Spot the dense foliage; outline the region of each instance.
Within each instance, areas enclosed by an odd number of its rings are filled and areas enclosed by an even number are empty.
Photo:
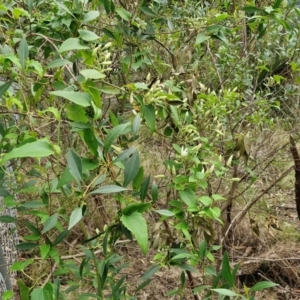
[[[21,258],[9,268],[18,272],[18,291],[23,299],[136,299],[158,270],[177,268],[182,270],[180,282],[167,296],[176,295],[185,300],[191,291],[195,299],[212,299],[213,295],[234,296],[243,299],[254,299],[255,292],[276,285],[270,282],[262,282],[240,291],[235,281],[238,265],[231,269],[225,243],[229,239],[232,226],[231,206],[236,190],[242,196],[264,171],[256,166],[269,164],[273,157],[263,157],[259,151],[251,153],[258,140],[253,138],[274,127],[279,119],[290,130],[298,110],[299,37],[298,20],[300,11],[293,1],[171,1],[163,0],[147,1],[85,0],[61,1],[28,0],[24,1],[3,1],[0,5],[1,42],[0,51],[0,93],[1,193],[5,207],[16,208],[17,216],[3,215],[0,220],[5,223],[15,222],[20,236],[19,250]],[[122,273],[126,257],[119,256],[115,246],[135,240],[144,254],[153,250],[153,264],[133,286]],[[7,290],[2,299],[11,299],[13,293]],[[201,283],[193,279],[193,273],[201,275]],[[14,174],[8,174],[7,166],[13,166]]]

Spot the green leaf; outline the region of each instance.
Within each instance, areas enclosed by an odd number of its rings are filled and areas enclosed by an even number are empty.
[[[45,139],[41,139],[36,141],[27,143],[23,145],[13,149],[12,151],[4,155],[3,160],[3,161],[7,161],[14,158],[31,157],[37,158],[41,157],[45,157],[54,154],[54,152],[52,148],[50,143]]]
[[[68,229],[69,230],[75,226],[83,217],[83,207],[77,207],[76,209],[72,211],[70,218]]]
[[[257,283],[248,291],[252,293],[253,292],[259,291],[265,289],[277,286],[279,285],[273,282],[267,281],[262,281]]]
[[[199,250],[198,252],[199,258],[203,261],[206,257],[207,248],[207,244],[206,240],[202,240],[199,246]]]
[[[70,60],[62,59],[56,59],[52,61],[47,65],[47,67],[45,68],[50,69],[62,67],[68,65],[72,65],[72,62],[68,61]]]
[[[26,267],[33,263],[34,261],[33,259],[29,259],[25,261],[19,261],[15,262],[11,265],[9,269],[12,271],[24,271]]]
[[[232,291],[227,289],[220,288],[218,289],[210,289],[213,291],[218,293],[219,294],[227,296],[235,297],[240,296],[240,295]]]
[[[182,201],[189,206],[193,207],[196,206],[197,206],[197,200],[194,191],[189,188],[183,191],[179,191],[179,195]]]
[[[62,3],[63,1],[62,2],[60,1],[53,0],[54,3],[62,10],[66,12],[70,15],[75,19],[76,19],[76,18],[72,12],[71,12],[67,6]]]
[[[156,202],[158,198],[158,187],[155,181],[153,181],[152,185],[151,194],[153,203],[154,202]]]
[[[141,119],[140,114],[137,114],[135,118],[134,119],[132,126],[133,126],[133,135],[136,136],[137,136],[140,129],[141,123]]]
[[[161,210],[156,210],[154,211],[160,214],[160,215],[167,216],[172,216],[176,215],[172,212],[168,210],[164,209],[159,209]]]
[[[90,106],[91,102],[91,98],[90,94],[84,92],[66,91],[51,91],[50,94],[67,99],[68,100],[83,107],[85,107]]]
[[[150,176],[149,176],[145,178],[141,185],[140,192],[140,197],[142,201],[143,203],[145,199],[146,198],[149,186],[150,180]]]
[[[3,292],[2,296],[2,300],[10,300],[14,298],[14,292],[12,290],[8,290],[4,292]]]
[[[223,256],[222,263],[222,269],[221,271],[222,275],[222,279],[224,283],[227,282],[231,285],[229,286],[234,286],[234,278],[232,276],[231,270],[229,262],[229,259],[227,251],[226,250]]]
[[[123,224],[128,230],[132,232],[141,248],[144,254],[146,254],[148,249],[148,236],[147,225],[146,221],[141,214],[137,212],[133,212],[132,214],[128,215],[122,215],[121,220]]]
[[[133,212],[137,212],[142,213],[146,211],[151,205],[151,203],[133,203],[128,205],[122,210],[122,214],[127,215],[129,215],[133,213]]]
[[[17,244],[16,247],[16,249],[24,251],[33,249],[39,246],[39,244],[35,243],[20,243],[22,244]]]
[[[209,39],[210,39],[210,36],[209,36],[202,34],[198,34],[196,38],[196,40],[195,45],[196,45],[200,44]]]
[[[161,265],[154,265],[156,266],[151,266],[143,275],[140,279],[143,281],[150,279],[161,267]]]
[[[56,226],[58,219],[58,214],[56,213],[54,214],[47,219],[44,225],[44,227],[42,231],[42,235],[43,234],[47,232],[52,229],[52,228]]]
[[[123,151],[123,152],[118,155],[118,156],[114,161],[114,163],[119,161],[123,161],[129,158],[133,153],[137,152],[137,147],[134,147],[127,149]]]
[[[46,206],[45,203],[44,203],[40,201],[27,201],[23,203],[22,203],[20,207],[29,208],[37,208]]]
[[[103,186],[89,193],[90,194],[106,194],[122,192],[127,190],[129,190],[125,188],[120,186],[114,185],[105,185],[107,186]]]
[[[22,300],[29,300],[29,289],[24,283],[21,279],[17,279],[17,281],[19,288],[20,292],[20,296]]]
[[[5,223],[13,223],[17,221],[18,220],[13,217],[9,215],[3,215],[1,216],[0,217],[0,222]]]
[[[69,233],[69,230],[65,230],[61,232],[56,238],[53,243],[53,247],[60,243],[61,242],[66,238]]]
[[[128,128],[130,124],[129,122],[127,123],[121,124],[117,126],[110,130],[106,136],[104,143],[104,152],[107,153],[111,147],[111,146],[116,139],[125,132],[127,132],[127,128]]]
[[[153,105],[150,104],[143,107],[145,108],[143,110],[145,121],[147,125],[152,133],[155,131],[155,121],[156,123],[155,116],[155,110],[153,106]]]
[[[94,69],[84,69],[80,71],[80,74],[85,77],[86,81],[88,79],[102,79],[106,77],[105,74],[102,73]]]
[[[83,21],[83,23],[87,23],[93,20],[94,20],[99,17],[100,14],[99,11],[88,11],[88,12],[84,14]]]
[[[44,245],[40,245],[39,249],[40,247],[41,258],[44,259],[46,258],[51,248],[52,247],[48,244],[42,244]]]
[[[126,21],[130,21],[131,15],[132,14],[123,8],[118,8],[115,10],[118,15],[124,20]]]
[[[140,163],[139,155],[138,151],[137,151],[132,154],[132,156],[126,161],[125,165],[124,176],[124,180],[123,187],[125,187],[135,178],[139,171]]]
[[[156,15],[153,11],[153,10],[148,7],[141,6],[140,9],[143,13],[147,15],[152,17],[156,17]]]
[[[26,62],[29,56],[29,51],[28,46],[25,35],[23,35],[23,36],[20,43],[18,50],[18,54],[19,60],[23,70],[25,70],[26,66]]]
[[[201,196],[199,199],[199,200],[203,205],[208,206],[212,204],[212,199],[208,196]]]
[[[82,161],[80,157],[71,149],[69,149],[67,155],[67,160],[68,166],[71,172],[75,177],[78,181],[82,181]]]
[[[77,122],[87,123],[88,122],[88,118],[87,118],[85,109],[81,106],[73,103],[70,103],[66,105],[65,110],[67,118],[70,120]]]
[[[69,51],[76,50],[89,49],[89,47],[81,44],[79,38],[70,38],[63,42],[59,49],[59,53],[61,53]]]
[[[12,83],[13,82],[9,82],[2,84],[0,87],[0,100],[2,97],[5,93],[10,87]]]
[[[87,30],[78,30],[79,34],[81,39],[85,41],[94,41],[99,39],[100,37],[98,35],[91,31]]]

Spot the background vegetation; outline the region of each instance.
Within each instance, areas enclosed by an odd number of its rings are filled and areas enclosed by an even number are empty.
[[[28,0],[24,1],[3,1],[0,5],[0,92],[1,194],[3,201],[2,226],[17,225],[11,231],[17,232],[19,240],[16,246],[20,257],[14,262],[8,262],[13,289],[2,292],[2,299],[206,299],[263,299],[264,290],[269,287],[267,299],[294,299],[299,286],[295,251],[299,241],[298,225],[294,197],[294,163],[289,151],[290,144],[297,153],[299,101],[299,9],[295,1],[177,1],[159,0],[147,1],[85,0],[61,1]]]

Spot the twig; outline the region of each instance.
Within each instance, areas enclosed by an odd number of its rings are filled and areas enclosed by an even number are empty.
[[[291,172],[294,168],[294,166],[291,167],[282,173],[282,175],[280,176],[274,181],[263,191],[252,201],[248,203],[240,213],[235,216],[228,228],[224,236],[221,241],[222,245],[224,242],[224,241],[228,236],[230,232],[234,227],[240,223],[243,218],[252,206],[264,195],[281,180]]]

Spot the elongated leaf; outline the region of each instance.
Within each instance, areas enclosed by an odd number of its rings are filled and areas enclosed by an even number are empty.
[[[21,279],[18,279],[17,281],[19,288],[20,292],[20,296],[22,300],[29,300],[29,289],[24,283]]]
[[[105,74],[102,73],[94,69],[84,69],[80,71],[80,74],[86,78],[84,79],[102,79],[106,77]]]
[[[131,13],[123,8],[118,8],[117,7],[116,12],[120,17],[126,21],[129,21],[131,17]]]
[[[54,154],[54,152],[52,149],[51,145],[47,140],[43,139],[42,140],[38,140],[33,142],[27,143],[17,148],[15,148],[10,152],[5,155],[4,154],[3,161],[6,161],[14,158],[29,157],[36,157],[34,158],[45,157]]]
[[[210,36],[209,36],[202,34],[198,34],[197,38],[196,36],[196,41],[195,45],[196,45],[200,44],[209,39],[210,39]]]
[[[42,231],[42,235],[43,234],[47,232],[52,229],[52,228],[56,226],[58,219],[58,214],[56,213],[54,214],[47,219],[44,225],[44,227]]]
[[[223,256],[222,265],[222,276],[223,282],[227,282],[226,281],[232,286],[234,285],[234,278],[232,276],[231,270],[229,262],[229,259],[227,251],[226,250]]]
[[[23,36],[20,43],[18,51],[19,60],[23,70],[25,70],[26,66],[26,62],[29,56],[29,51],[28,46],[25,35],[23,35]]]
[[[142,282],[143,281],[150,279],[161,267],[161,265],[154,265],[156,266],[151,266],[143,275],[141,278]]]
[[[155,110],[153,106],[154,105],[149,104],[144,107],[144,115],[145,121],[151,132],[153,133],[155,129],[155,122],[156,124],[155,115]]]
[[[279,285],[273,282],[266,281],[262,281],[257,283],[249,290],[249,292],[253,292],[269,288],[274,287]]]
[[[66,238],[69,233],[69,230],[65,230],[61,232],[56,238],[53,243],[53,246],[55,246],[61,242]]]
[[[115,185],[107,185],[102,187],[101,187],[91,192],[90,194],[104,194],[115,193],[125,191],[129,189],[126,189],[126,188]]]
[[[124,176],[124,181],[123,186],[125,187],[135,178],[139,171],[140,163],[138,150],[132,154],[132,156],[126,161],[125,165]]]
[[[128,215],[122,215],[121,220],[123,224],[128,230],[132,232],[141,248],[144,254],[146,254],[148,249],[148,236],[147,225],[146,221],[141,214],[137,212],[133,212],[132,214]]]
[[[156,202],[158,198],[158,187],[155,181],[153,181],[152,185],[151,194],[153,203],[154,202]]]
[[[227,296],[230,296],[235,297],[240,295],[232,291],[227,289],[220,288],[218,289],[210,289],[213,291],[218,293],[219,294]]]
[[[24,251],[33,249],[39,246],[39,244],[35,243],[20,243],[22,244],[17,244],[16,247],[18,250],[22,250]]]
[[[59,53],[61,53],[74,50],[89,49],[89,47],[81,44],[79,38],[70,38],[63,42],[59,49]]]
[[[83,217],[83,207],[77,207],[76,209],[72,211],[70,218],[68,229],[69,230],[77,224]]]
[[[68,100],[83,107],[85,107],[90,106],[91,102],[91,96],[87,93],[83,92],[67,91],[51,91],[50,94],[67,99]]]
[[[12,82],[8,82],[3,84],[0,86],[0,100],[2,97],[9,88],[11,86]]]
[[[174,213],[170,211],[165,209],[160,209],[162,210],[154,210],[159,214],[165,216],[174,216],[175,214]]]
[[[67,154],[67,158],[68,166],[71,172],[77,179],[77,180],[82,181],[82,161],[80,157],[71,149],[69,149]]]
[[[81,38],[82,39],[86,41],[94,41],[100,38],[97,34],[91,31],[87,30],[78,30],[79,34]]]
[[[122,210],[122,214],[127,215],[129,215],[136,211],[140,213],[142,213],[146,211],[151,205],[151,203],[132,203],[134,204],[130,204]]]
[[[109,150],[114,141],[121,135],[122,135],[130,124],[131,123],[125,123],[117,126],[110,130],[107,135],[104,144],[104,152],[106,152],[106,154]]]
[[[0,217],[0,222],[5,223],[13,223],[17,221],[18,220],[13,217],[9,215],[3,215],[1,216]]]
[[[150,180],[150,176],[149,176],[145,178],[141,185],[140,192],[140,197],[142,201],[143,203],[145,199],[146,198],[149,186]]]
[[[71,12],[67,6],[62,3],[64,1],[59,1],[53,0],[54,3],[60,8],[64,11],[68,13],[70,15],[75,19],[76,19],[76,18],[72,12]]]
[[[118,156],[114,161],[114,162],[123,161],[127,159],[129,157],[135,152],[137,151],[137,148],[135,147],[131,148],[125,150],[121,153]]]
[[[65,59],[56,59],[52,61],[47,65],[47,69],[51,69],[65,66],[66,65],[72,65],[72,62],[69,61]]]

